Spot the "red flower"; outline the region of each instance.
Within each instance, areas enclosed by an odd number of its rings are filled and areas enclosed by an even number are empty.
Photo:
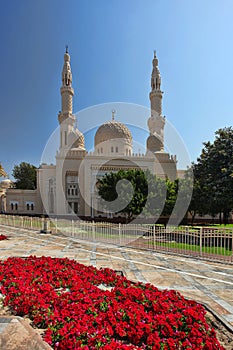
[[[220,350],[224,349],[218,342],[215,332],[210,328],[205,319],[205,311],[203,307],[194,301],[187,300],[176,291],[160,291],[152,285],[132,282],[108,269],[97,269],[91,266],[87,267],[73,260],[31,256],[27,259],[15,258],[9,258],[5,261],[0,262],[0,290],[4,297],[4,304],[9,306],[13,313],[19,315],[28,315],[36,326],[45,329],[44,340],[56,350],[88,350],[96,349],[113,350],[126,350],[185,349]],[[112,287],[111,291],[99,289],[98,285],[106,285]]]

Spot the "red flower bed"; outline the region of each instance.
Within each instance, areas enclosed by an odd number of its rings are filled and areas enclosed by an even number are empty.
[[[3,240],[5,240],[9,238],[5,235],[1,234],[0,237],[0,241]]]
[[[4,304],[9,306],[13,313],[22,316],[27,315],[32,319],[35,326],[45,329],[44,338],[55,350],[77,350],[100,349],[108,350],[165,349],[204,349],[208,350],[225,349],[219,344],[214,330],[210,328],[206,321],[204,308],[194,301],[189,301],[176,291],[160,291],[151,284],[133,283],[109,269],[97,269],[91,266],[87,267],[72,260],[47,257],[38,258],[31,256],[27,259],[15,258],[9,258],[5,261],[0,262],[0,289],[4,297]],[[97,286],[102,285],[112,286],[111,290],[102,290]]]

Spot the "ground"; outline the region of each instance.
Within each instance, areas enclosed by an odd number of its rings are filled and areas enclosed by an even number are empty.
[[[232,265],[218,263],[189,258],[139,250],[111,245],[105,243],[101,245],[95,242],[88,242],[74,238],[51,234],[40,234],[36,231],[18,229],[0,225],[0,233],[8,234],[9,240],[0,242],[0,259],[5,259],[9,256],[24,256],[35,255],[39,256],[44,255],[58,257],[66,257],[77,260],[81,263],[88,265],[92,264],[97,267],[108,267],[113,269],[122,271],[127,278],[134,281],[149,282],[161,289],[175,289],[182,293],[184,296],[206,304],[209,308],[215,311],[226,324],[233,328],[233,299],[232,288],[233,284]],[[218,333],[218,338],[227,350],[233,349],[233,334],[226,329],[223,324],[216,319],[211,313],[207,313],[211,323]],[[4,313],[9,311],[1,308],[0,312]]]

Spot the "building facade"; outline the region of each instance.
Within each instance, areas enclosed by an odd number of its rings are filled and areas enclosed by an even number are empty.
[[[6,189],[5,208],[6,213],[32,214],[65,215],[76,215],[82,217],[105,217],[109,215],[101,208],[97,187],[98,179],[110,172],[116,172],[121,169],[148,169],[157,176],[173,180],[177,179],[176,157],[171,155],[164,150],[164,134],[165,118],[162,114],[162,104],[161,77],[158,65],[158,60],[155,53],[152,63],[153,67],[151,77],[151,90],[149,95],[151,111],[148,121],[149,134],[147,141],[145,154],[133,154],[132,134],[127,126],[117,121],[113,110],[110,120],[99,127],[94,138],[94,152],[88,152],[85,148],[85,139],[83,134],[76,126],[76,118],[73,112],[73,101],[74,91],[72,85],[72,74],[69,54],[67,50],[64,55],[64,63],[62,73],[62,84],[60,89],[61,99],[61,110],[58,115],[58,119],[60,131],[60,145],[56,155],[56,165],[41,164],[37,171],[37,190],[18,190],[11,188]]]

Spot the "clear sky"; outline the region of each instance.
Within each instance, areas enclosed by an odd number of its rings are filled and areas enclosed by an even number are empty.
[[[102,103],[117,102],[131,103],[149,107],[150,78],[152,67],[153,50],[156,49],[162,78],[163,102],[163,113],[182,138],[193,162],[199,155],[204,141],[213,140],[215,131],[219,128],[232,125],[233,109],[232,87],[233,81],[233,47],[232,43],[233,31],[233,0],[227,0],[67,0],[12,0],[6,1],[0,0],[0,40],[1,44],[0,67],[0,131],[0,161],[10,175],[14,165],[24,161],[39,165],[43,150],[48,139],[58,125],[57,114],[60,109],[60,97],[61,75],[65,45],[69,45],[75,93],[74,104],[74,112]],[[84,118],[78,124],[82,132],[87,130],[92,123]],[[146,127],[147,119],[135,113],[135,123]],[[98,120],[100,124],[109,119],[106,114]],[[127,122],[127,117],[121,114],[120,121]]]

